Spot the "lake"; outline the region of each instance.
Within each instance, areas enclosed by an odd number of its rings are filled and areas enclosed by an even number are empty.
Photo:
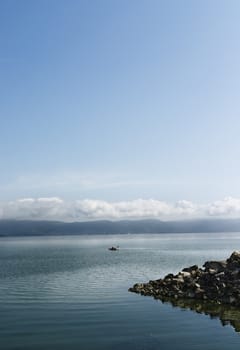
[[[115,235],[9,238],[0,238],[0,349],[5,350],[13,350],[42,349],[46,350],[75,349],[89,350],[96,349],[118,349],[133,350],[150,349],[175,350],[212,349],[224,350],[239,349],[240,337],[235,328],[230,325],[223,326],[223,322],[218,317],[214,317],[159,301],[128,292],[128,288],[137,283],[159,278],[171,272],[176,273],[184,267],[195,264],[202,265],[206,260],[227,258],[233,250],[240,250],[240,233],[208,234],[181,234]],[[108,251],[108,246],[119,245],[121,250],[115,252]]]

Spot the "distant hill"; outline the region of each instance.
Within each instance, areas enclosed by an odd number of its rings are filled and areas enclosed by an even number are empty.
[[[13,220],[0,220],[0,236],[34,236],[57,235],[70,235],[93,234],[125,234],[130,233],[134,234],[139,233],[192,233],[215,232],[240,232],[240,219],[197,219],[199,220],[177,221],[143,220],[132,220],[110,221],[106,220],[83,222],[77,222],[71,223],[52,221],[35,221]]]

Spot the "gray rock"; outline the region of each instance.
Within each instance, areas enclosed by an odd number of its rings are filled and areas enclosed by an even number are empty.
[[[177,275],[169,274],[164,278],[153,281],[152,280],[147,283],[138,283],[128,290],[130,291],[144,295],[152,296],[157,299],[172,298],[176,300],[183,299],[192,299],[213,301],[218,304],[230,304],[236,306],[240,306],[240,252],[233,252],[231,256],[225,261],[208,261],[202,266],[206,269],[199,268],[195,265],[185,268],[180,272]]]
[[[240,251],[234,251],[231,255],[229,259],[228,258],[227,262],[233,262],[235,261],[240,262]]]
[[[227,263],[226,261],[208,261],[204,263],[203,268],[204,266],[206,270],[207,270],[211,269],[216,270],[217,273],[224,271],[226,267]]]
[[[191,273],[197,271],[198,270],[198,266],[196,265],[192,265],[194,266],[187,267],[181,270],[184,272],[188,272]]]

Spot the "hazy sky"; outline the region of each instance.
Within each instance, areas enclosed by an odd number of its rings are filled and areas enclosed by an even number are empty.
[[[19,203],[24,197],[36,201],[40,198],[72,201],[89,199],[106,203],[137,203],[138,199],[162,201],[166,203],[177,203],[182,200],[203,205],[240,198],[239,176],[240,172],[240,20],[240,1],[202,0],[100,0],[1,0],[0,5],[0,194],[2,203]]]

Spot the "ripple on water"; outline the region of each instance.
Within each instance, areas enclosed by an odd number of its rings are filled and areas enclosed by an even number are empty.
[[[134,283],[159,278],[170,272],[177,272],[183,267],[196,263],[200,264],[209,259],[222,259],[230,255],[231,251],[240,246],[239,235],[204,235],[200,236],[189,235],[152,235],[72,237],[43,238],[16,240],[0,240],[0,328],[1,344],[4,350],[15,349],[94,349],[152,349],[206,349],[238,349],[239,339],[230,327],[221,328],[219,320],[213,321],[208,317],[160,303],[150,298],[146,298],[127,292],[128,288]],[[120,252],[109,252],[106,247],[120,244]]]

